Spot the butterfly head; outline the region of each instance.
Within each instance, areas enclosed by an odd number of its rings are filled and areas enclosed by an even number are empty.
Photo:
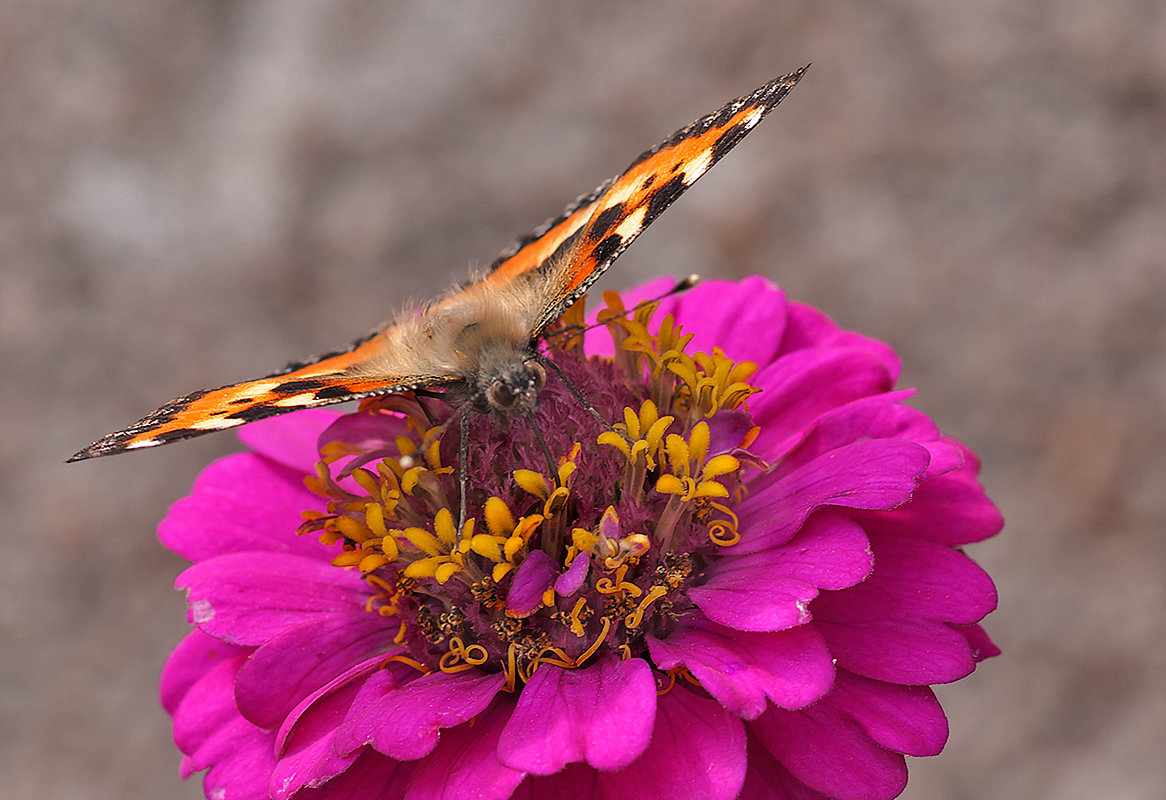
[[[492,369],[484,370],[479,377],[475,402],[479,411],[504,419],[511,419],[529,415],[536,407],[539,395],[546,382],[546,373],[542,365],[536,360],[528,357],[497,364]]]

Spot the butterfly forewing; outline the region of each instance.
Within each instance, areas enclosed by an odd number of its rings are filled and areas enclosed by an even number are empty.
[[[585,292],[643,230],[714,164],[730,150],[778,104],[801,78],[808,67],[772,81],[748,95],[733,100],[718,110],[677,131],[658,145],[642,154],[621,175],[609,182],[610,186],[597,201],[579,235],[558,286],[541,321],[540,333]]]
[[[563,212],[506,247],[482,278],[352,343],[349,347],[291,365],[281,373],[212,390],[199,391],[170,402],[129,427],[106,436],[69,458],[73,461],[162,444],[236,426],[286,412],[374,396],[445,386],[464,386],[466,377],[440,348],[441,331],[471,330],[479,321],[468,317],[466,312],[493,313],[508,303],[531,306],[532,313],[513,316],[523,319],[524,347],[530,347],[594,282],[654,219],[738,142],[791,90],[806,68],[773,81],[681,129],[636,159],[622,174],[574,200]],[[430,340],[436,344],[433,357],[421,351]]]
[[[125,429],[109,434],[71,457],[69,462],[167,443],[237,426],[286,412],[440,384],[445,379],[428,376],[361,376],[359,367],[376,357],[382,345],[382,334],[378,333],[358,339],[350,348],[297,364],[292,368],[268,377],[209,390],[202,390],[172,401]]]

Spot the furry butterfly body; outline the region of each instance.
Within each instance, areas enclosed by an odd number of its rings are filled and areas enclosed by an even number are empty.
[[[546,379],[538,350],[549,327],[575,303],[654,219],[738,142],[784,98],[805,72],[805,68],[774,80],[681,129],[637,158],[624,172],[574,201],[558,216],[511,243],[479,279],[400,317],[340,350],[302,361],[268,377],[192,393],[167,404],[130,426],[105,436],[69,458],[74,461],[169,443],[291,411],[374,396],[422,390],[443,391],[463,412],[490,413],[502,418],[529,414]]]

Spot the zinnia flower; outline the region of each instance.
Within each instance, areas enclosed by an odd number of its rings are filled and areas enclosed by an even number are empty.
[[[1002,519],[977,482],[978,461],[893,389],[900,367],[890,347],[848,331],[759,278],[737,284],[709,282],[682,296],[633,308],[610,294],[602,326],[558,328],[548,353],[591,408],[551,373],[535,416],[504,427],[482,415],[469,428],[467,519],[459,527],[458,444],[456,413],[439,400],[398,397],[366,403],[353,415],[308,411],[253,424],[240,435],[252,449],[211,465],[159,527],[163,543],[195,563],[176,582],[188,592],[192,632],[170,658],[160,684],[187,776],[203,770],[209,799],[379,798],[892,798],[907,784],[905,756],[935,755],[945,744],[948,723],[929,685],[959,680],[997,650],[977,623],[997,604],[993,583],[959,548],[997,533]],[[660,284],[631,293],[650,298]]]

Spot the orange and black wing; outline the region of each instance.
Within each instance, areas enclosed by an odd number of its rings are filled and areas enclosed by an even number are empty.
[[[450,379],[419,376],[387,377],[362,375],[358,367],[376,356],[384,345],[384,329],[355,340],[346,348],[291,365],[283,371],[264,378],[196,392],[168,403],[127,428],[107,435],[69,458],[70,462],[163,444],[241,425],[278,414],[372,396],[397,393],[419,388],[436,386]]]
[[[808,66],[773,80],[751,93],[730,102],[717,111],[686,126],[637,158],[623,173],[578,202],[578,207],[558,220],[552,220],[546,232],[559,234],[549,240],[534,239],[518,248],[511,258],[496,265],[496,271],[513,275],[544,264],[558,271],[556,290],[548,302],[534,334],[539,335],[583,295],[636,237],[704,173],[730,150],[772,110],[800,80]],[[549,257],[561,246],[564,250],[566,269]],[[542,257],[538,263],[524,257],[528,255]]]

